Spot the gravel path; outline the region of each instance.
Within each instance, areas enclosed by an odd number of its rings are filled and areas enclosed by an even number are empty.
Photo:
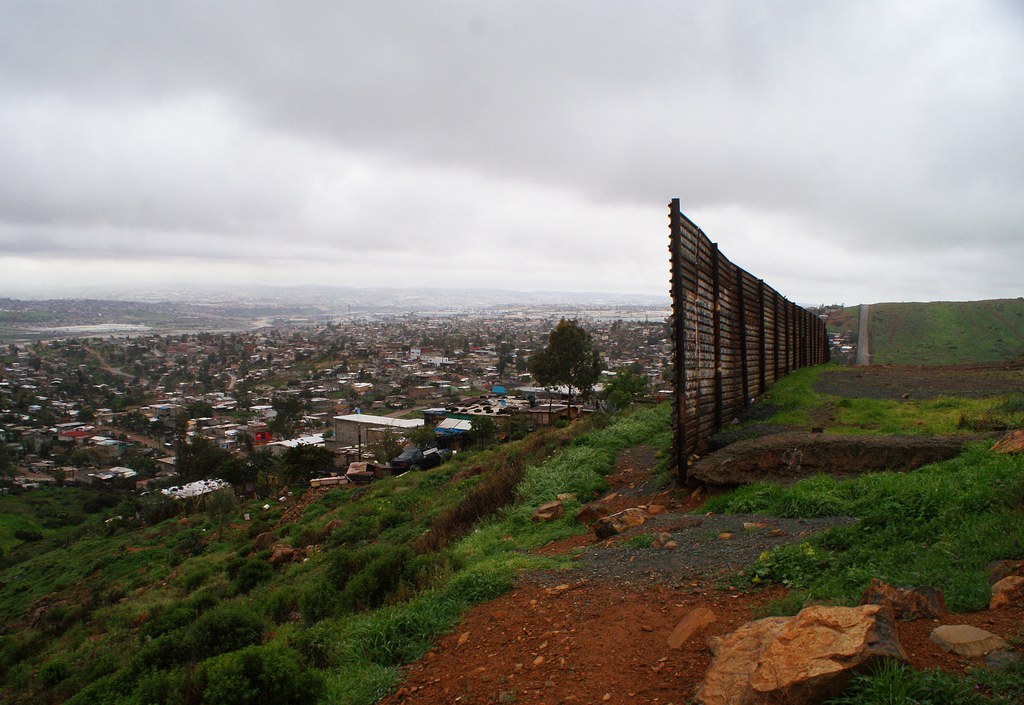
[[[626,583],[634,582],[641,576],[648,580],[676,585],[695,579],[728,577],[750,567],[762,553],[787,543],[801,543],[810,535],[822,532],[831,527],[852,525],[857,519],[844,517],[809,519],[786,519],[756,515],[720,515],[702,516],[675,514],[666,514],[655,517],[644,525],[621,536],[619,541],[609,547],[604,541],[589,548],[580,556],[580,571],[594,579],[611,579]],[[621,544],[637,533],[667,533],[676,544],[675,548],[628,548]]]

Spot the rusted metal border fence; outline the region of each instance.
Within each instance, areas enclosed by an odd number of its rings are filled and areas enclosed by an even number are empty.
[[[686,480],[689,455],[701,451],[707,439],[739,414],[754,396],[762,394],[771,383],[795,369],[829,361],[828,339],[824,322],[816,315],[792,303],[768,285],[728,260],[701,230],[680,211],[679,199],[673,199],[670,205],[671,292],[673,304],[674,453],[680,484]]]

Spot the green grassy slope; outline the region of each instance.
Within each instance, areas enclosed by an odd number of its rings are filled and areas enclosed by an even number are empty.
[[[923,365],[958,364],[976,362],[992,362],[1017,358],[1024,355],[1024,298],[968,302],[886,303],[872,304],[869,325],[872,364]]]
[[[382,480],[369,486],[332,489],[308,506],[300,518],[280,525],[274,537],[294,547],[314,546],[305,561],[276,564],[267,534],[281,521],[284,508],[277,502],[249,502],[239,509],[255,518],[219,529],[214,519],[200,512],[146,526],[133,519],[132,497],[108,511],[124,518],[107,523],[82,494],[65,517],[51,501],[64,489],[8,498],[11,520],[0,528],[12,547],[0,564],[0,702],[21,705],[51,703],[122,705],[293,705],[371,705],[401,681],[400,665],[420,657],[471,605],[508,591],[517,572],[530,568],[556,569],[571,564],[569,558],[533,556],[528,550],[586,530],[572,518],[577,508],[606,488],[604,479],[622,449],[644,442],[666,450],[670,443],[669,405],[537,431],[525,439],[475,453],[464,453],[438,468]],[[567,501],[566,515],[555,522],[531,522],[532,509],[566,491],[579,499]],[[13,531],[35,530],[40,536],[25,543]]]

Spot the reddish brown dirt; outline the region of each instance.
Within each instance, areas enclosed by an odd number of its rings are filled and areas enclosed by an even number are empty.
[[[755,618],[768,601],[786,596],[784,587],[748,592],[730,586],[722,575],[698,577],[677,575],[668,583],[635,575],[624,581],[622,571],[614,568],[599,576],[586,571],[525,576],[511,593],[475,608],[424,657],[406,668],[406,679],[400,689],[381,702],[390,705],[457,703],[461,705],[587,703],[635,703],[660,705],[688,703],[702,679],[712,657],[706,638],[731,632],[741,624]],[[675,512],[698,501],[685,494],[649,493],[649,471],[654,459],[650,449],[638,448],[622,454],[615,474],[610,476],[609,509],[652,504],[667,504]],[[920,669],[936,667],[958,672],[981,663],[945,653],[927,639],[936,622],[921,620],[896,624],[900,639],[911,665]],[[1020,639],[1024,609],[1009,609],[950,616],[949,623],[969,623],[1008,638]],[[717,621],[693,636],[679,649],[671,649],[666,642],[676,625],[689,611],[701,606],[712,608]],[[545,546],[540,553],[560,553],[586,546],[590,552],[599,544],[591,534]],[[708,536],[705,543],[722,546],[718,538]]]

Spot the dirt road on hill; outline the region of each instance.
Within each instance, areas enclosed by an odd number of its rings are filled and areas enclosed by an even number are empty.
[[[868,321],[870,313],[870,306],[867,304],[861,304],[860,311],[857,348],[855,363],[858,366],[866,366],[870,364],[870,352],[868,326]]]

